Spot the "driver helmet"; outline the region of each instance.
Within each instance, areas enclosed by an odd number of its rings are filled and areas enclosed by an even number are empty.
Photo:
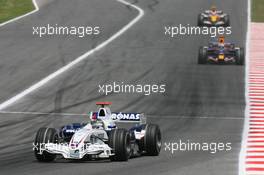
[[[225,42],[225,37],[224,36],[220,36],[218,39],[218,43],[220,44],[224,44]]]
[[[211,6],[211,12],[215,13],[217,9],[216,6],[212,5],[214,6]]]
[[[92,121],[96,121],[98,119],[98,115],[97,112],[91,112],[90,115],[90,120]]]

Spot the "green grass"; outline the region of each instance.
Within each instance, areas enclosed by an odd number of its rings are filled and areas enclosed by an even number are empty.
[[[34,10],[34,6],[32,2],[32,0],[0,0],[0,23],[11,19],[21,15],[26,14],[26,13],[31,11]]]
[[[264,0],[252,0],[252,21],[255,22],[264,22]]]

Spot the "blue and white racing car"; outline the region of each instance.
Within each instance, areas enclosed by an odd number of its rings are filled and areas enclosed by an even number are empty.
[[[34,151],[36,159],[41,162],[48,162],[52,161],[59,155],[66,159],[86,159],[109,158],[113,161],[126,161],[131,157],[140,156],[146,154],[146,155],[155,156],[159,155],[161,147],[161,132],[159,126],[154,124],[146,124],[146,119],[143,114],[137,113],[112,113],[109,108],[110,102],[100,102],[96,104],[100,106],[98,112],[91,112],[90,117],[91,121],[85,124],[75,123],[63,126],[59,129],[51,128],[40,128],[36,135],[34,143]],[[128,130],[120,128],[117,128],[116,122],[135,122],[136,124]]]

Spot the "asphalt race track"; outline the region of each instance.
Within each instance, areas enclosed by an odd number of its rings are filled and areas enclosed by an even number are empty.
[[[62,174],[116,174],[128,175],[132,174],[161,175],[238,175],[238,160],[241,143],[245,103],[244,96],[245,67],[233,65],[197,65],[198,49],[200,45],[206,45],[210,37],[202,36],[181,36],[174,38],[169,38],[164,35],[164,25],[170,25],[187,24],[196,25],[197,15],[200,11],[209,8],[213,3],[231,16],[232,34],[228,40],[233,41],[240,46],[245,46],[247,22],[247,0],[232,1],[228,0],[215,1],[201,0],[135,0],[133,3],[145,11],[143,18],[125,33],[101,50],[92,55],[80,64],[6,109],[7,113],[0,113],[0,174],[41,174],[45,175]],[[2,103],[91,49],[111,36],[136,17],[139,12],[134,9],[114,0],[55,0],[40,6],[40,11],[18,21],[11,23],[0,28],[0,102]],[[142,112],[146,113],[150,122],[159,124],[162,130],[164,143],[190,140],[192,142],[232,142],[232,150],[213,153],[198,151],[177,151],[172,154],[163,148],[159,157],[143,157],[131,159],[127,162],[111,162],[107,160],[87,162],[83,161],[71,161],[59,159],[52,163],[40,163],[35,160],[32,150],[32,145],[37,129],[44,126],[57,127],[68,123],[88,120],[88,116],[81,116],[24,114],[20,112],[66,113],[85,114],[92,110],[96,110],[95,101],[113,101],[112,111],[135,112]],[[39,38],[32,35],[32,26],[40,26],[48,23],[66,25],[99,25],[103,30],[99,36],[82,38],[70,37],[57,37]],[[98,93],[98,85],[110,83],[114,81],[132,84],[166,84],[166,95],[155,94],[148,96],[141,94],[111,94],[107,96]]]

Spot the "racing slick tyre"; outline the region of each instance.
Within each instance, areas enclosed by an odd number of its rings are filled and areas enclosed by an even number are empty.
[[[147,124],[145,127],[144,147],[147,155],[152,156],[158,156],[160,152],[162,143],[161,142],[161,132],[159,126],[154,124]]]
[[[199,49],[198,64],[205,64],[206,63],[207,53],[206,49],[205,48],[201,46]]]
[[[203,18],[201,14],[198,15],[197,24],[200,28],[201,27],[203,26]]]
[[[37,133],[35,139],[34,143],[35,145],[34,151],[36,159],[41,162],[49,162],[53,161],[56,157],[56,155],[55,154],[51,154],[45,151],[42,152],[42,154],[39,154],[41,149],[41,146],[46,143],[57,143],[58,139],[58,135],[56,129],[52,128],[40,128]]]
[[[231,16],[227,15],[225,16],[224,17],[224,27],[226,27],[230,26],[230,17]]]
[[[129,132],[125,129],[113,129],[115,130],[111,130],[109,137],[109,146],[114,150],[114,154],[116,155],[110,156],[110,158],[113,161],[126,161],[130,158],[131,154],[131,150],[130,137]]]
[[[236,64],[239,65],[244,65],[245,57],[244,48],[238,48],[240,49],[236,49]]]

